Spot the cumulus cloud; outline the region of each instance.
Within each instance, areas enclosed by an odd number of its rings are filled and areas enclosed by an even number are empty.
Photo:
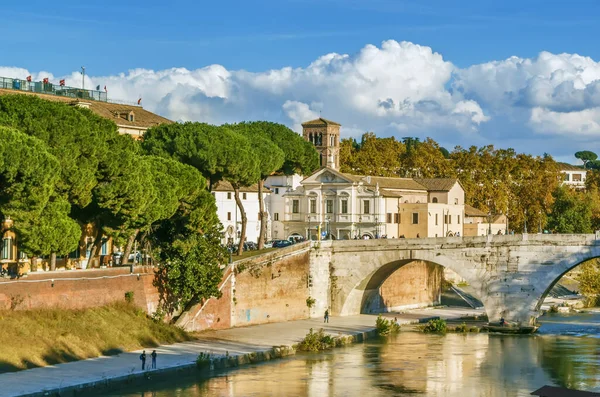
[[[600,64],[585,56],[542,52],[535,58],[514,57],[483,63],[460,69],[427,46],[389,40],[378,46],[368,44],[354,55],[331,53],[319,57],[304,67],[287,67],[259,72],[227,69],[220,65],[210,65],[199,69],[173,68],[163,70],[137,69],[111,76],[86,76],[86,87],[107,86],[109,98],[132,102],[141,97],[143,106],[176,121],[195,120],[218,124],[243,120],[270,120],[284,123],[300,132],[302,122],[320,116],[341,122],[344,136],[358,137],[364,131],[375,131],[378,135],[403,134],[422,137],[427,136],[449,144],[503,144],[500,138],[509,133],[512,145],[517,139],[528,145],[541,134],[549,135],[554,146],[568,150],[578,142],[589,140],[592,135],[600,132]],[[32,72],[18,67],[0,67],[0,75],[23,78],[31,74],[36,81],[48,76],[53,82],[66,77],[67,85],[81,86],[81,74],[77,71],[67,76],[55,76],[47,72]],[[515,147],[519,150],[537,151],[539,147]],[[555,140],[569,135],[563,146]]]
[[[496,61],[472,66],[458,71],[452,84],[455,91],[477,101],[487,108],[498,114],[509,113],[524,113],[530,127],[538,133],[557,134],[571,134],[585,136],[598,131],[600,107],[600,64],[592,59],[575,54],[554,54],[542,51],[536,58],[530,59],[512,57],[502,61]]]

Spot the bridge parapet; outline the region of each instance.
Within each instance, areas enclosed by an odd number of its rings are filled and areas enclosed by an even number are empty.
[[[600,256],[600,240],[593,234],[521,234],[517,235],[497,235],[470,237],[427,238],[411,239],[339,240],[314,242],[311,254],[311,269],[319,269],[321,278],[328,271],[330,280],[328,294],[333,314],[346,315],[361,313],[366,297],[375,294],[383,281],[398,268],[410,262],[419,260],[440,265],[455,271],[470,284],[484,304],[491,321],[504,317],[513,321],[529,322],[537,316],[541,302],[549,290],[562,275],[587,259]]]

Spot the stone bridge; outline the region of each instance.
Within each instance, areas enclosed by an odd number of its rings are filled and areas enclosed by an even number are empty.
[[[467,281],[483,304],[491,322],[503,317],[508,320],[529,323],[539,316],[539,309],[545,297],[554,284],[567,272],[587,260],[600,256],[600,235],[526,234],[521,235],[497,235],[469,237],[322,241],[313,244],[310,260],[311,294],[317,301],[316,311],[322,313],[328,306],[333,315],[351,315],[360,313],[379,293],[379,287],[393,272],[408,263],[419,260],[439,265],[452,270]]]

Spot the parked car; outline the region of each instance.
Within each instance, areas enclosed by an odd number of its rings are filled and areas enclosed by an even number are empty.
[[[278,240],[273,243],[273,247],[276,248],[283,248],[289,246],[293,245],[291,244],[293,243],[288,240]]]
[[[268,241],[264,243],[264,248],[272,248],[273,246],[274,241]]]

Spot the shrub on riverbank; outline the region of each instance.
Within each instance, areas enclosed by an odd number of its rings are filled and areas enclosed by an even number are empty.
[[[423,328],[423,332],[428,333],[446,333],[447,331],[447,325],[445,320],[441,319],[433,319],[435,320],[430,320]]]
[[[323,329],[321,329],[317,332],[314,332],[312,327],[309,332],[305,337],[299,344],[299,350],[312,352],[316,352],[334,347],[336,344],[334,339],[332,336],[325,334]]]
[[[25,311],[0,311],[0,326],[5,342],[0,350],[0,373],[14,371],[65,362],[74,361],[105,355],[113,355],[121,352],[193,339],[190,335],[181,329],[168,324],[153,321],[144,312],[132,305],[124,302],[95,308],[76,310],[40,309]]]
[[[376,321],[376,327],[378,335],[382,336],[386,336],[392,334],[400,332],[400,325],[395,321],[390,319],[386,319],[379,315]]]

